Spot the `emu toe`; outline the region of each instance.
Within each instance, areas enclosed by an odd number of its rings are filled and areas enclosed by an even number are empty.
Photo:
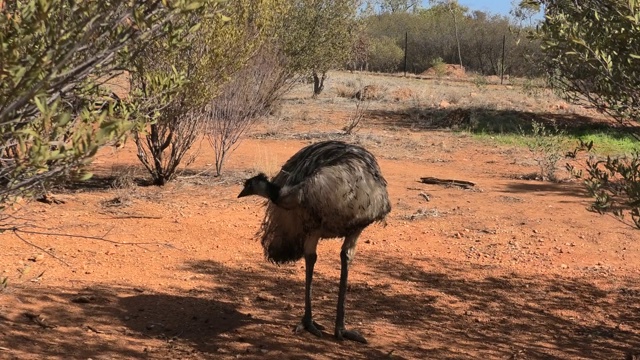
[[[322,337],[322,332],[320,332],[326,328],[312,320],[307,320],[303,318],[302,322],[296,326],[295,331],[293,332],[298,333],[303,330],[306,330],[314,335],[318,337]]]
[[[346,339],[366,344],[368,343],[367,341],[359,332],[351,330],[347,330],[343,328],[344,329],[336,329],[335,334],[335,335],[337,339],[342,341],[342,340]]]

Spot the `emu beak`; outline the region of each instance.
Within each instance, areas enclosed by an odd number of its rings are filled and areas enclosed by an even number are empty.
[[[237,197],[238,198],[239,198],[251,195],[251,194],[248,188],[245,187],[240,193]]]

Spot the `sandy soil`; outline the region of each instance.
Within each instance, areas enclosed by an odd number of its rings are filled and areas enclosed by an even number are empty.
[[[417,130],[396,121],[404,115],[371,117],[354,137],[337,135],[348,114],[339,99],[293,99],[284,109],[296,122],[266,124],[247,136],[228,162],[224,177],[210,177],[211,150],[203,142],[200,157],[178,180],[164,187],[110,184],[145,177],[130,141],[123,149],[105,148],[93,164],[96,175],[91,181],[55,192],[62,204],[29,203],[19,214],[23,232],[0,234],[0,275],[9,279],[0,296],[0,359],[120,359],[124,358],[191,359],[623,359],[628,351],[640,352],[640,237],[637,231],[614,218],[586,211],[590,201],[579,184],[519,180],[518,176],[537,171],[527,150],[482,143],[463,133]],[[347,325],[368,337],[369,345],[336,341],[330,331],[322,338],[291,332],[303,313],[304,263],[276,266],[265,261],[255,235],[264,213],[260,198],[236,199],[243,179],[259,171],[276,172],[284,161],[304,145],[329,137],[360,143],[377,155],[388,184],[393,207],[386,226],[372,225],[362,235],[352,270],[347,298]],[[313,300],[315,319],[332,331],[337,298],[340,240],[327,240],[320,243]],[[419,183],[423,175],[472,181],[477,184],[472,190]]]

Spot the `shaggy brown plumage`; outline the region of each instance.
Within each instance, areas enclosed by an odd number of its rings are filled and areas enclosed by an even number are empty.
[[[366,227],[373,222],[383,220],[391,209],[386,188],[387,184],[373,155],[362,147],[337,141],[324,141],[303,148],[286,162],[279,173],[272,179],[272,183],[282,188],[282,192],[297,197],[298,206],[291,209],[282,208],[273,202],[269,202],[260,234],[263,247],[267,258],[276,263],[284,263],[300,260],[303,256],[304,243],[308,234],[317,231],[321,238],[345,237]]]

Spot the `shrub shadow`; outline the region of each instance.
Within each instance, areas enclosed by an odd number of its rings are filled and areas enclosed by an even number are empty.
[[[542,196],[552,194],[556,194],[564,196],[586,199],[590,198],[584,186],[577,182],[566,182],[562,183],[546,181],[528,180],[521,180],[515,181],[515,180],[507,183],[504,190],[502,192],[511,194],[524,193]]]
[[[566,133],[577,137],[595,133],[605,133],[616,139],[630,138],[635,134],[640,134],[640,126],[629,125],[624,127],[613,121],[604,121],[577,114],[563,114],[547,112],[533,112],[501,109],[501,110],[484,107],[474,106],[475,107],[451,108],[412,107],[407,109],[391,110],[369,110],[366,115],[371,120],[382,124],[407,128],[417,131],[424,130],[453,129],[469,131],[473,133],[490,134],[516,134],[529,133],[532,128],[532,120],[550,126],[555,123],[559,129],[566,131]]]
[[[397,294],[367,294],[361,307],[376,307],[379,302],[390,306],[382,311],[393,312],[417,325],[411,333],[415,339],[412,343],[436,343],[440,346],[421,350],[407,350],[430,358],[445,359],[499,358],[536,359],[566,359],[570,358],[623,359],[625,353],[640,349],[640,333],[634,328],[640,319],[637,305],[640,295],[637,282],[629,283],[614,290],[604,290],[585,280],[548,276],[525,276],[514,274],[490,275],[496,267],[453,263],[427,258],[415,261],[432,264],[441,271],[423,271],[418,267],[398,261],[366,260],[374,271],[394,277],[399,282],[414,285],[420,295],[413,297]],[[419,312],[415,299],[431,299],[424,310]],[[476,279],[468,277],[469,272],[488,274]]]
[[[47,304],[38,310],[55,328],[41,328],[24,316],[0,317],[0,345],[37,358],[140,358],[186,358],[304,359],[316,356],[329,359],[360,358],[383,359],[476,359],[480,358],[555,359],[580,358],[621,359],[627,351],[640,348],[640,333],[633,327],[640,322],[640,289],[635,281],[617,279],[618,287],[603,289],[586,279],[551,276],[527,276],[505,272],[503,268],[460,263],[436,258],[404,258],[380,251],[368,250],[359,255],[353,270],[363,276],[351,281],[347,306],[347,325],[362,332],[372,342],[368,345],[336,341],[332,334],[338,277],[325,275],[326,270],[317,272],[314,281],[314,307],[316,319],[327,327],[324,338],[317,338],[308,333],[292,334],[303,310],[302,264],[279,266],[263,263],[236,268],[212,261],[189,261],[176,272],[203,280],[206,285],[193,287],[185,292],[184,287],[168,289],[166,293],[123,287],[101,285],[83,289],[41,289],[34,295],[27,288],[20,296],[20,306],[27,309],[34,304]]]

